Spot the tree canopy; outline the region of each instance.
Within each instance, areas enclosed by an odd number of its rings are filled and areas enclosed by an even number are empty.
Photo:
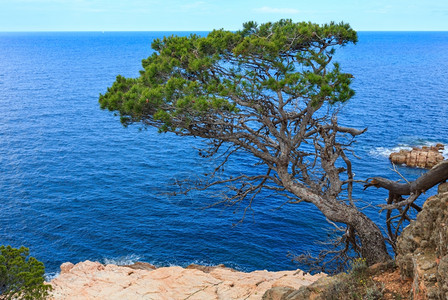
[[[294,23],[290,19],[259,25],[253,22],[245,23],[240,31],[215,30],[204,37],[193,34],[187,37],[169,36],[152,42],[154,53],[142,62],[143,68],[138,78],[117,77],[115,82],[99,100],[101,108],[118,112],[125,126],[135,122],[158,128],[160,132],[172,132],[179,135],[205,138],[209,146],[201,155],[208,156],[224,153],[224,158],[201,189],[223,184],[230,189],[224,201],[231,204],[247,201],[251,203],[262,190],[269,190],[277,193],[291,203],[309,202],[315,205],[330,221],[348,225],[337,245],[352,249],[361,255],[371,264],[389,259],[383,237],[378,227],[357,208],[352,198],[353,175],[349,154],[354,137],[366,131],[338,125],[337,114],[340,105],[353,97],[354,93],[350,86],[353,76],[342,71],[338,63],[332,61],[337,48],[357,42],[357,33],[346,23],[332,23],[321,25],[306,22]],[[240,152],[249,153],[258,159],[257,170],[265,169],[257,175],[243,174],[226,178],[214,177],[228,161],[229,157],[236,155]]]
[[[44,283],[44,277],[45,269],[43,263],[34,258],[29,256],[29,249],[24,247],[23,246],[17,249],[10,246],[0,246],[0,299],[44,299],[49,293],[51,286]]]
[[[157,39],[151,45],[156,52],[142,62],[144,69],[138,79],[119,77],[106,94],[100,96],[101,107],[119,111],[124,125],[141,121],[149,125],[155,125],[163,131],[173,131],[177,133],[197,135],[203,132],[197,126],[212,117],[214,121],[224,121],[228,118],[245,119],[252,111],[256,113],[278,109],[273,104],[281,104],[281,109],[293,112],[296,102],[312,103],[315,109],[326,101],[331,103],[344,102],[352,97],[354,93],[350,88],[351,75],[340,72],[338,64],[329,65],[336,46],[357,42],[357,33],[346,24],[330,24],[321,26],[310,23],[294,23],[288,19],[275,23],[268,23],[258,26],[253,22],[244,23],[244,29],[235,33],[223,30],[214,30],[204,38],[194,34],[187,37],[174,36]],[[283,99],[277,99],[280,93]],[[225,129],[227,122],[221,126]]]

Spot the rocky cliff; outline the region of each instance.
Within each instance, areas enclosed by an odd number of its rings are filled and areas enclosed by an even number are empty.
[[[318,299],[322,290],[329,290],[333,287],[339,285],[341,280],[347,280],[342,276],[338,282],[338,277],[327,277],[323,273],[313,276],[305,274],[300,270],[279,272],[257,271],[249,273],[239,272],[224,266],[208,267],[193,265],[186,268],[176,267],[158,268],[142,262],[129,266],[104,265],[97,262],[86,261],[76,264],[66,263],[62,265],[60,275],[50,282],[53,287],[52,299],[249,299],[277,300],[282,299]],[[422,210],[411,224],[404,229],[398,240],[396,262],[404,279],[411,278],[413,282],[411,294],[413,299],[448,299],[448,183],[442,183],[439,187],[438,194],[426,200]],[[305,287],[313,283],[311,287]]]
[[[398,240],[398,254],[396,258],[396,262],[400,268],[402,276],[407,276],[413,279],[413,284],[412,293],[415,299],[419,298],[426,299],[448,299],[448,183],[442,183],[438,189],[438,194],[426,200],[421,211],[418,215],[415,221],[405,228]]]
[[[395,263],[400,269],[396,271],[388,264],[371,266],[368,271],[373,275],[372,279],[381,283],[383,287],[383,295],[379,298],[361,298],[365,299],[383,299],[448,300],[448,183],[441,183],[438,188],[438,194],[426,200],[421,211],[415,220],[402,231],[397,243],[397,255]],[[350,276],[342,273],[335,276],[322,278],[310,285],[297,289],[274,287],[265,293],[263,300],[293,300],[316,299],[342,299],[339,295],[333,293],[350,284]],[[401,279],[394,279],[395,275],[399,278],[401,273]],[[352,299],[359,299],[356,297],[346,297]],[[397,293],[401,286],[401,291]]]
[[[312,276],[305,274],[300,270],[275,272],[261,271],[256,271],[249,273],[239,272],[222,266],[214,267],[208,267],[193,265],[186,268],[174,267],[156,268],[148,264],[140,263],[129,266],[103,265],[97,262],[86,261],[76,264],[66,263],[61,266],[61,274],[50,282],[53,287],[52,299],[134,299],[224,299],[261,299],[265,291],[273,287],[298,288],[304,285],[309,285],[318,279],[327,276],[322,274]]]

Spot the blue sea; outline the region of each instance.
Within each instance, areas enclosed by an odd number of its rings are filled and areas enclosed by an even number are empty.
[[[200,139],[177,137],[171,134],[158,134],[156,129],[140,130],[139,126],[122,127],[116,115],[99,109],[98,98],[113,82],[118,74],[130,77],[138,76],[142,60],[151,54],[150,44],[153,39],[171,34],[189,35],[185,32],[42,32],[38,33],[0,33],[0,244],[29,247],[33,256],[45,263],[48,274],[57,273],[61,263],[88,260],[121,264],[144,260],[159,266],[199,263],[209,265],[222,263],[244,271],[259,269],[278,270],[298,268],[287,256],[288,252],[317,254],[331,227],[317,210],[308,205],[282,205],[286,199],[265,193],[255,201],[241,223],[244,207],[205,207],[217,201],[214,196],[223,191],[198,192],[185,196],[172,196],[176,179],[189,178],[212,167],[213,162],[200,158],[197,149],[203,145]],[[388,160],[388,154],[395,150],[416,145],[429,145],[440,142],[448,146],[448,32],[359,32],[359,44],[339,49],[336,58],[343,70],[353,74],[356,96],[343,107],[339,119],[343,125],[369,129],[354,146],[358,159],[353,160],[357,180],[379,175],[399,180]],[[384,214],[378,215],[375,205],[384,203],[387,195],[384,191],[357,187],[356,196],[368,215],[384,227]],[[236,174],[250,170],[252,161],[244,156],[236,159],[227,171]],[[411,181],[421,174],[423,170],[400,167],[400,172]]]

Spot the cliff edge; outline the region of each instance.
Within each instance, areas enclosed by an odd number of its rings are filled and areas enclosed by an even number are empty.
[[[51,299],[161,299],[260,299],[267,290],[273,287],[298,288],[312,283],[320,278],[325,277],[325,274],[309,275],[299,270],[274,272],[262,271],[257,271],[246,273],[227,268],[222,265],[215,267],[207,267],[196,265],[191,265],[187,268],[177,267],[169,267],[157,268],[147,263],[138,263],[130,266],[104,265],[97,262],[85,261],[74,265],[70,263],[64,263],[61,267],[61,274],[50,282],[53,287]]]
[[[414,221],[404,229],[397,242],[398,253],[396,259],[396,263],[400,268],[402,275],[413,279],[412,295],[415,300],[419,297],[426,299],[448,299],[448,183],[441,183],[438,188],[438,194],[427,199],[424,204],[422,210]]]

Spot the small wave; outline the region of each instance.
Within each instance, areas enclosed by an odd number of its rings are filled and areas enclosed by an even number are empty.
[[[392,148],[382,147],[377,147],[369,151],[369,154],[373,156],[380,157],[389,157],[391,153],[395,152],[399,152],[401,150],[410,150],[413,148],[407,145],[400,145],[402,146],[397,146]]]
[[[442,154],[446,160],[447,158],[448,160],[448,148],[446,144],[445,147],[443,151],[442,150]]]
[[[50,273],[45,273],[44,277],[46,282],[49,282],[59,276],[60,273],[58,272],[48,272]]]
[[[209,267],[214,267],[220,265],[218,264],[222,264],[226,267],[242,272],[249,272],[249,270],[240,266],[232,261],[224,261],[218,262],[220,263],[215,262],[200,260],[194,260],[192,261],[187,263],[177,264],[183,267],[187,267],[188,265],[193,264]],[[175,264],[170,264],[170,266],[175,266]]]
[[[136,255],[134,254],[130,254],[132,255],[128,255],[114,258],[103,258],[104,264],[125,265],[130,265],[135,263],[141,260],[141,256]]]

